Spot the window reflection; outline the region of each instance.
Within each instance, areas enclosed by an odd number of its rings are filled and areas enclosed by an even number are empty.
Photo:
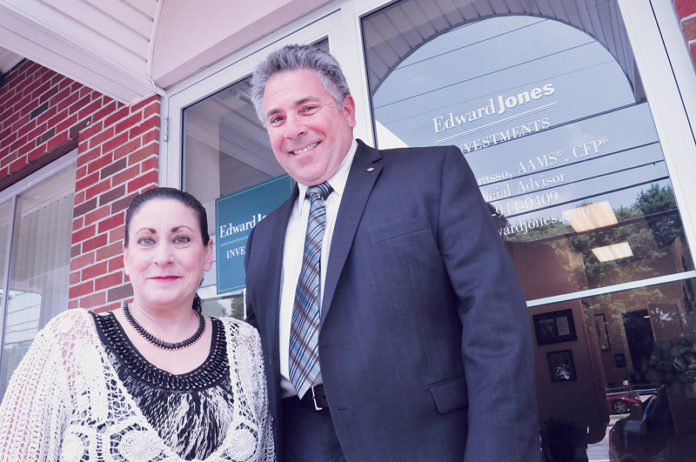
[[[530,308],[530,315],[535,343],[537,385],[541,419],[544,424],[547,450],[557,426],[566,425],[578,432],[586,427],[590,453],[593,443],[616,454],[616,460],[631,455],[638,460],[688,460],[695,442],[696,414],[696,307],[693,290],[696,279],[681,281]],[[664,459],[649,459],[649,454],[658,455]],[[645,448],[646,438],[651,440],[651,448]]]
[[[455,144],[468,161],[515,266],[527,299],[534,341],[541,430],[545,457],[554,460],[570,460],[586,451],[589,460],[688,460],[696,441],[696,341],[693,265],[660,143],[615,0],[572,0],[545,7],[548,2],[497,2],[486,0],[440,2],[402,0],[364,18],[362,23],[376,139],[380,148]]]
[[[398,28],[408,28],[394,11],[405,5],[424,7],[419,1],[402,2],[364,20],[365,38],[371,45],[366,52],[368,67],[374,71],[370,81],[378,147],[456,144],[465,156],[517,267],[528,301],[542,298],[690,271],[693,265],[650,109],[633,67],[622,24],[613,19],[614,36],[602,43],[583,30],[569,26],[577,17],[559,15],[556,19],[525,15],[495,17],[457,25],[430,40],[423,39],[399,63],[384,47],[402,45],[396,38],[384,37],[378,26],[389,16]],[[590,15],[596,13],[594,2],[587,2]],[[613,2],[604,2],[601,8],[612,8]]]
[[[217,226],[215,200],[286,174],[273,155],[265,128],[258,119],[251,98],[251,77],[248,76],[185,108],[183,112],[183,124],[184,189],[198,198],[205,207],[208,219],[208,227],[212,235]],[[205,313],[213,316],[228,315],[243,318],[243,301],[240,291],[219,295],[216,287],[217,279],[215,270],[206,273],[199,293],[204,300]],[[328,40],[324,39],[314,44],[328,51]],[[214,239],[214,245],[218,245],[219,239]]]
[[[282,174],[282,170],[275,160],[269,146],[267,134],[257,118],[250,96],[250,78],[246,78],[214,94],[184,110],[185,150],[185,189],[193,193],[202,200],[209,201]]]
[[[208,219],[208,228],[212,233],[216,228],[215,200],[219,198],[285,173],[273,156],[265,129],[258,120],[250,96],[250,76],[184,109],[184,189],[197,197],[205,207]],[[205,273],[200,295],[206,300],[216,298],[216,271]],[[211,300],[211,308],[206,314],[219,314],[217,305]],[[218,239],[214,239],[214,245],[218,245]],[[229,299],[220,303],[230,303]]]
[[[607,286],[685,272],[693,269],[693,263],[687,249],[683,229],[671,187],[668,182],[664,181],[629,190],[636,194],[635,200],[620,207],[610,209],[611,200],[572,209],[563,210],[568,223],[560,221],[537,227],[533,222],[526,222],[522,240],[508,240],[506,244],[515,264],[527,298],[531,300],[553,295]],[[510,227],[509,222],[503,217],[498,217],[499,228]],[[585,221],[575,219],[566,210],[584,217]],[[597,226],[584,229],[579,226],[587,226],[594,219]],[[529,271],[529,263],[534,261],[535,271]],[[573,228],[574,223],[581,231],[576,233]],[[603,216],[597,210],[605,210]],[[614,220],[615,224],[603,224]]]

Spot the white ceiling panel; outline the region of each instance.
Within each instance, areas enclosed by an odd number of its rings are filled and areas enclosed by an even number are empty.
[[[148,62],[158,6],[158,0],[139,0],[135,2],[120,0],[63,0],[59,2],[46,0],[0,0],[0,46],[20,56],[28,58],[114,98],[126,102],[131,102],[160,91],[151,82],[148,76]],[[9,70],[2,67],[2,72]]]
[[[48,28],[43,27],[21,15],[6,9],[0,4],[0,46],[43,65],[116,99],[122,101],[134,101],[153,93],[153,89],[143,74],[115,64],[106,57],[82,46]]]
[[[124,3],[128,5],[146,15],[153,15],[153,13],[157,7],[158,0],[121,0],[120,3]]]
[[[331,0],[264,0],[255,8],[249,8],[249,2],[245,0],[0,0],[0,72],[5,73],[17,63],[16,56],[25,57],[120,101],[132,103],[155,93],[164,94],[163,85],[170,86],[229,55],[257,39],[323,5]],[[167,14],[162,13],[165,2]]]
[[[137,73],[144,72],[148,49],[150,31],[147,36],[140,35],[118,18],[106,14],[89,3],[82,0],[61,0],[59,9],[50,2],[43,0],[3,0],[0,4],[5,3],[17,13],[45,28],[83,47],[114,61],[120,65]],[[126,3],[119,3],[130,9]]]
[[[157,10],[157,1],[153,0],[141,0],[137,2],[135,6],[126,1],[121,1],[87,0],[83,0],[95,8],[101,11],[115,20],[132,29],[144,38],[149,39],[153,31],[153,23]]]

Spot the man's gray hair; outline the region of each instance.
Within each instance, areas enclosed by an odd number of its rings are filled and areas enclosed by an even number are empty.
[[[262,62],[257,67],[252,78],[252,100],[259,118],[262,123],[266,125],[263,107],[263,97],[266,86],[269,80],[274,74],[286,71],[302,69],[313,70],[319,74],[324,88],[336,101],[339,107],[343,108],[343,100],[350,92],[347,82],[338,62],[332,55],[317,47],[309,45],[299,45],[295,44],[286,46],[272,53]]]

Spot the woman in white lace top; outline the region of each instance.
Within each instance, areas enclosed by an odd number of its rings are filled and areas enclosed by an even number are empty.
[[[275,461],[271,419],[269,413],[259,336],[253,327],[231,318],[212,318],[202,315],[197,290],[203,275],[212,265],[212,242],[208,235],[205,209],[192,195],[172,188],[156,188],[136,197],[126,212],[124,267],[133,288],[133,302],[120,309],[98,315],[81,309],[68,310],[55,318],[40,332],[13,375],[0,408],[0,461],[184,461]]]

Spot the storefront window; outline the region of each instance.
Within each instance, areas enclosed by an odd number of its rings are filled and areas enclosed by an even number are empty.
[[[208,227],[213,236],[215,229],[215,199],[283,174],[283,170],[276,161],[270,148],[265,130],[258,120],[250,96],[250,76],[214,94],[184,110],[184,189],[196,196],[205,206],[208,217]],[[205,276],[203,287],[199,292],[204,300],[204,310],[208,315],[244,317],[243,297],[239,293],[221,297],[216,292],[216,271],[209,271]]]
[[[455,144],[469,163],[515,265],[526,295],[536,340],[537,381],[542,423],[575,425],[577,445],[606,441],[604,432],[618,420],[608,416],[610,397],[643,389],[643,402],[664,383],[647,364],[661,345],[694,345],[696,333],[693,293],[694,267],[659,139],[615,0],[563,2],[545,7],[539,2],[507,2],[479,1],[439,3],[417,0],[404,0],[364,17],[362,23],[375,135],[379,148]],[[607,459],[606,445],[600,460]]]
[[[618,458],[633,456],[640,460],[689,460],[693,444],[693,405],[689,403],[695,391],[688,381],[696,373],[689,368],[696,332],[696,304],[693,291],[696,279],[680,281],[539,306],[531,310],[533,336],[536,347],[536,374],[543,435],[548,437],[562,427],[580,436],[586,428],[586,441],[591,443],[587,449],[588,459],[596,462],[607,460],[609,439]],[[607,411],[610,415],[609,426],[606,422]],[[604,437],[607,431],[612,432],[610,438]]]
[[[3,194],[6,201],[0,205],[0,267],[2,290],[3,321],[0,375],[0,396],[4,393],[11,375],[26,352],[37,333],[53,317],[66,309],[68,301],[68,281],[72,224],[72,214],[74,201],[75,169],[74,164],[58,173],[38,182],[34,186],[11,194]]]
[[[250,77],[247,77],[184,109],[183,113],[184,127],[184,189],[197,197],[206,208],[209,229],[213,235],[216,228],[215,200],[286,174],[273,155],[265,129],[258,119],[251,98]],[[205,313],[215,316],[227,316],[244,317],[244,304],[241,292],[218,294],[216,289],[216,270],[207,272],[200,293],[204,301]],[[316,45],[328,49],[328,40],[323,40]]]

